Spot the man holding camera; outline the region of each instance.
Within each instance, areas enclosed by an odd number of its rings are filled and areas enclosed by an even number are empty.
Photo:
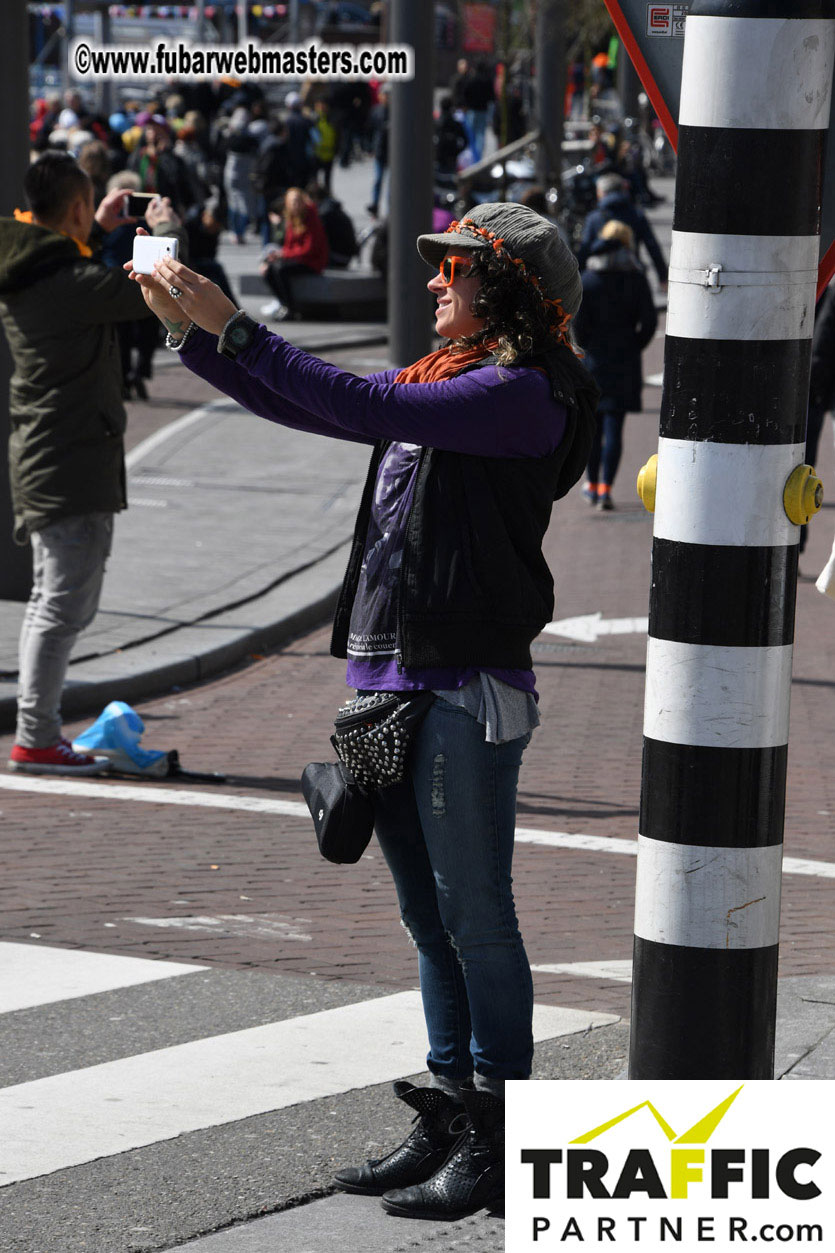
[[[132,219],[124,215],[128,192],[122,189],[109,193],[95,210],[92,183],[73,158],[61,152],[47,152],[29,167],[23,183],[31,211],[0,220],[0,316],[15,365],[10,390],[11,428],[9,454],[15,541],[33,548],[33,585],[20,636],[17,729],[8,767],[25,773],[87,775],[107,770],[108,760],[75,753],[62,734],[60,702],[69,656],[77,636],[95,617],[111,543],[114,513],[126,507],[123,435],[126,422],[115,323],[149,316],[141,291],[121,269],[108,269],[94,261],[91,251],[102,235]],[[152,233],[183,235],[169,202],[156,200],[146,209],[145,218]]]

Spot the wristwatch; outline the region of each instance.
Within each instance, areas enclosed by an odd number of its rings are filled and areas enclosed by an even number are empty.
[[[238,310],[229,320],[224,327],[219,337],[217,347],[217,352],[234,361],[240,353],[250,345],[259,326],[258,322],[253,319],[243,310]]]

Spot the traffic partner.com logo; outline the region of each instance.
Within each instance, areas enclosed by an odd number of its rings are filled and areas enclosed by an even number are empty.
[[[541,1120],[547,1109],[541,1102],[535,1123],[532,1106],[523,1128],[535,1128],[538,1134],[514,1140],[519,1147],[507,1165],[516,1177],[513,1190],[515,1231],[527,1230],[524,1243],[509,1240],[507,1249],[571,1246],[576,1243],[641,1244],[642,1252],[677,1244],[718,1243],[719,1247],[758,1240],[792,1244],[824,1241],[821,1223],[799,1222],[800,1217],[822,1218],[822,1207],[807,1204],[821,1198],[825,1178],[820,1149],[805,1139],[808,1122],[788,1140],[778,1116],[766,1116],[767,1084],[739,1085],[684,1130],[676,1130],[668,1118],[673,1086],[654,1085],[653,1099],[646,1099],[556,1147],[542,1147]],[[687,1093],[688,1123],[698,1111],[697,1093]],[[728,1115],[747,1086],[752,1092]],[[713,1082],[708,1093],[714,1099],[722,1090]],[[785,1085],[771,1085],[782,1090],[778,1105],[784,1106]],[[654,1097],[659,1086],[665,1099]],[[821,1128],[819,1117],[811,1124]]]
[[[786,1196],[799,1201],[818,1197],[822,1191],[812,1179],[801,1180],[796,1173],[801,1166],[814,1166],[821,1154],[810,1147],[797,1147],[784,1152],[774,1164],[769,1148],[717,1148],[708,1152],[704,1146],[743,1087],[739,1088],[684,1133],[678,1135],[650,1101],[645,1101],[575,1139],[571,1144],[587,1144],[646,1107],[672,1144],[668,1163],[657,1164],[652,1149],[630,1148],[615,1180],[610,1177],[610,1162],[605,1152],[593,1149],[522,1149],[521,1162],[532,1165],[533,1197],[548,1200],[552,1194],[552,1166],[565,1166],[559,1176],[566,1199],[579,1199],[583,1197],[625,1199],[640,1194],[652,1199],[688,1199],[691,1185],[701,1185],[711,1198],[728,1199],[732,1185],[743,1184],[749,1196],[758,1200],[770,1197],[772,1185]]]

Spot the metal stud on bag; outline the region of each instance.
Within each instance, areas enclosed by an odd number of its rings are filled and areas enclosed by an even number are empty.
[[[362,787],[378,790],[400,782],[404,776],[407,754],[413,731],[433,699],[431,693],[421,692],[408,697],[389,692],[380,692],[355,698],[338,710],[332,742],[340,758]]]

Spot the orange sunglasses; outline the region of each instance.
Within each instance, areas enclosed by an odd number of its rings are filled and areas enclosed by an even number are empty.
[[[444,257],[439,266],[439,272],[443,286],[449,286],[454,282],[456,277],[463,278],[468,276],[474,268],[474,262],[471,258],[455,255]]]

